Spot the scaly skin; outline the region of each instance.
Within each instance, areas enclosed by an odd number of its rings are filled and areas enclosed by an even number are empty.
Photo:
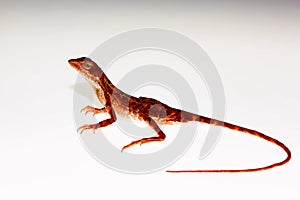
[[[291,152],[284,144],[277,140],[262,133],[232,124],[192,113],[173,108],[155,99],[144,97],[140,97],[138,98],[125,93],[113,85],[99,66],[89,58],[85,57],[75,59],[71,59],[68,61],[71,66],[79,72],[82,76],[86,78],[93,88],[99,100],[104,106],[104,108],[94,108],[90,106],[85,107],[80,111],[85,111],[85,114],[92,112],[93,114],[108,113],[111,117],[96,124],[86,124],[78,128],[78,132],[82,133],[86,130],[91,129],[95,132],[96,129],[107,126],[113,123],[117,120],[116,115],[117,114],[125,116],[132,116],[146,122],[157,134],[157,136],[155,136],[134,141],[122,148],[122,151],[135,145],[139,144],[141,145],[146,143],[163,141],[167,137],[159,127],[158,124],[171,124],[174,122],[185,122],[196,121],[214,125],[253,135],[261,138],[277,145],[283,149],[286,152],[287,156],[284,160],[264,167],[248,169],[228,170],[168,170],[167,172],[179,173],[188,172],[251,172],[264,170],[283,165],[291,159]]]

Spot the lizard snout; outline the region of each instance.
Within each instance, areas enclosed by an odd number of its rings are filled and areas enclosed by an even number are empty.
[[[78,61],[75,60],[77,59],[69,59],[68,62],[72,67],[78,70],[79,69],[79,65]]]

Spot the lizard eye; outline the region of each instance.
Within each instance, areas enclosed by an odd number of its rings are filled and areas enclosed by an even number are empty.
[[[83,67],[88,70],[93,66],[91,64],[87,62],[88,63],[84,63],[83,66]]]

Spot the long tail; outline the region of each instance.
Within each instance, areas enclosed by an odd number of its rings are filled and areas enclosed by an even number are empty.
[[[291,152],[287,146],[286,146],[281,142],[275,139],[257,131],[248,129],[243,127],[232,124],[217,120],[197,115],[190,113],[184,113],[185,117],[184,116],[183,122],[192,121],[198,121],[202,123],[212,124],[217,126],[221,126],[227,128],[256,136],[275,144],[280,147],[286,152],[287,156],[283,161],[272,164],[264,167],[256,168],[243,169],[227,170],[167,170],[167,172],[176,173],[187,173],[200,172],[204,173],[211,172],[216,173],[214,172],[221,173],[219,172],[227,173],[248,172],[252,172],[265,170],[280,166],[286,164],[291,158]]]

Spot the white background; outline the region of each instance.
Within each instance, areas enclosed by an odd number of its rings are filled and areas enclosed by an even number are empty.
[[[300,138],[298,125],[300,108],[299,81],[300,24],[299,5],[296,1],[273,1],[273,3],[237,3],[233,2],[208,4],[191,2],[185,4],[171,1],[164,3],[157,1],[150,3],[143,2],[123,3],[109,3],[89,1],[72,1],[61,3],[44,3],[31,1],[27,3],[5,2],[1,1],[0,14],[1,34],[0,40],[1,122],[0,145],[0,199],[64,199],[88,199],[111,198],[152,199],[163,198],[188,199],[211,198],[252,199],[256,198],[291,199],[299,199],[299,170]],[[77,73],[67,65],[67,59],[88,55],[100,44],[117,33],[142,27],[158,27],[174,30],[186,35],[198,43],[208,54],[216,65],[224,85],[226,97],[226,120],[241,125],[261,131],[284,142],[292,151],[292,160],[286,165],[263,172],[240,174],[170,174],[163,171],[146,175],[135,175],[121,174],[103,166],[92,158],[80,144],[73,118],[72,102],[74,85]],[[171,168],[180,169],[184,168],[207,169],[258,167],[284,159],[285,154],[275,146],[255,138],[230,131],[224,131],[222,137],[213,153],[202,161],[197,160],[200,148],[195,146],[177,163]],[[199,130],[199,140],[204,139],[205,127]],[[113,80],[113,70],[109,75]]]

